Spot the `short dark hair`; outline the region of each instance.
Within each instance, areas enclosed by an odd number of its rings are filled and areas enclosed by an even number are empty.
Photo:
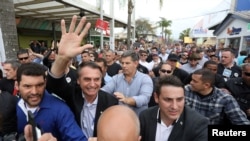
[[[81,54],[87,53],[89,56],[90,54],[88,50],[84,50],[84,52],[83,50]]]
[[[233,49],[229,48],[225,48],[221,51],[224,52],[229,51],[234,57],[235,55],[235,51]]]
[[[188,60],[197,60],[201,59],[197,53],[192,53],[188,56]]]
[[[247,67],[250,67],[250,63],[243,63],[242,67],[241,65],[242,71],[246,71]]]
[[[248,55],[248,54],[246,50],[242,50],[241,52],[240,50],[240,55],[243,55],[241,56],[246,55],[244,56]]]
[[[102,62],[104,65],[104,67],[107,67],[107,63],[106,59],[102,58],[95,58],[97,59],[93,62]]]
[[[214,57],[218,59],[219,61],[220,59],[221,58],[217,55],[211,55],[209,56],[210,58]]]
[[[157,68],[162,69],[162,66],[165,65],[169,65],[171,68],[172,70],[172,67],[169,63],[165,62],[161,62],[160,64],[159,62],[159,67]]]
[[[46,73],[45,73],[46,71],[44,66],[40,64],[32,62],[30,63],[23,64],[18,68],[17,73],[17,82],[20,83],[22,75],[33,76],[43,76],[45,80],[46,78]]]
[[[17,57],[21,54],[26,54],[26,52],[29,56],[29,52],[28,49],[20,49],[19,51],[18,49],[17,56]]]
[[[158,51],[158,48],[156,47],[152,47],[151,50],[156,49],[154,50]]]
[[[196,74],[197,75],[201,75],[201,79],[203,83],[210,83],[210,84],[212,88],[215,82],[215,74],[211,71],[207,69],[199,69],[195,71],[194,71],[192,75]]]
[[[158,82],[156,84],[155,91],[158,96],[160,95],[161,88],[164,86],[170,86],[181,87],[183,90],[184,92],[184,85],[179,78],[173,75],[168,75],[170,76],[165,76],[159,77]]]
[[[121,58],[131,57],[133,61],[138,61],[139,60],[139,56],[138,55],[135,51],[129,50],[125,51],[121,56]]]
[[[80,75],[80,70],[81,72],[82,68],[88,67],[94,69],[98,69],[101,73],[102,75],[102,70],[100,66],[98,66],[95,62],[91,61],[88,61],[90,62],[84,62],[80,63],[77,69],[77,79]]]
[[[211,64],[212,65],[217,65],[217,63],[215,61],[209,60],[205,62],[203,66],[203,68],[205,68],[209,65]]]

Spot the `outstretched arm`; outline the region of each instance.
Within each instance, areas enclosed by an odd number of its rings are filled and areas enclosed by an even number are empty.
[[[51,71],[52,75],[55,77],[61,77],[64,73],[68,63],[70,62],[72,58],[73,58],[82,52],[84,50],[93,47],[91,44],[87,44],[82,46],[81,45],[83,38],[87,35],[88,31],[91,26],[90,22],[85,25],[86,21],[86,17],[82,17],[79,23],[76,28],[76,25],[77,17],[75,14],[72,18],[71,24],[70,25],[68,33],[66,30],[65,20],[61,20],[61,29],[62,35],[60,41],[60,42],[58,45],[58,54],[52,66]]]

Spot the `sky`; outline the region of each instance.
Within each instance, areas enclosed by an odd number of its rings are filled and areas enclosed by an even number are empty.
[[[152,24],[154,24],[161,19],[158,17],[163,17],[167,19],[168,20],[172,20],[172,26],[170,27],[170,31],[171,29],[173,34],[172,36],[174,39],[178,39],[180,33],[184,30],[188,28],[193,28],[195,25],[197,23],[202,19],[204,15],[208,15],[212,13],[214,13],[212,15],[216,14],[216,11],[220,11],[222,10],[229,9],[230,8],[231,0],[163,0],[163,5],[162,9],[160,9],[159,2],[159,0],[135,0],[135,17],[136,19],[141,18],[145,18],[152,22]],[[156,34],[160,34],[160,29],[158,29]],[[222,20],[224,19],[220,19],[218,20]]]

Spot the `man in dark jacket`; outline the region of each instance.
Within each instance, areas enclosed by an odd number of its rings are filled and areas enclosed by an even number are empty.
[[[239,103],[240,107],[246,114],[249,120],[250,120],[250,63],[244,63],[242,67],[242,77],[234,78],[232,78],[226,82],[226,89],[230,91],[232,95],[237,101]]]
[[[75,30],[74,29],[77,18],[77,16],[73,16],[70,28],[67,34],[65,27],[65,23],[66,22],[62,21],[62,37],[58,46],[58,54],[53,64],[48,76],[47,87],[48,90],[56,94],[64,100],[69,106],[72,110],[75,116],[77,122],[88,139],[90,137],[96,136],[96,128],[99,117],[104,110],[109,107],[118,104],[118,100],[110,94],[108,94],[100,90],[102,78],[103,76],[101,68],[94,62],[90,62],[82,63],[78,67],[78,71],[77,86],[69,85],[68,84],[64,77],[65,74],[64,71],[71,59],[78,55],[84,50],[93,46],[90,44],[84,45],[82,48],[80,45],[83,38],[87,33],[90,26],[89,22],[84,28],[82,33],[81,32],[86,19],[84,16]]]
[[[17,121],[16,110],[16,106],[18,98],[15,96],[14,96],[6,91],[1,92],[1,89],[0,92],[0,141],[2,137],[6,138],[7,136],[11,136],[13,133],[13,136],[14,138],[17,131]]]
[[[142,141],[155,141],[159,140],[174,141],[207,141],[208,136],[207,133],[208,120],[197,112],[185,106],[184,86],[180,80],[175,76],[172,75],[160,77],[156,87],[156,91],[154,95],[155,99],[159,106],[155,106],[148,109],[142,112],[139,117],[140,120]]]

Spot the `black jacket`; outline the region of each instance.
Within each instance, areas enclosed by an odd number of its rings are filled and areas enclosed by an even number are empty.
[[[84,100],[82,96],[82,91],[80,87],[80,86],[75,85],[77,86],[68,85],[64,77],[57,79],[54,78],[49,75],[48,74],[47,86],[47,90],[56,94],[64,100],[66,100],[65,101],[71,109],[75,116],[77,122],[80,127],[81,127],[81,112],[84,104]],[[100,90],[98,93],[98,99],[96,112],[95,119],[95,124],[93,136],[96,137],[97,135],[97,122],[102,112],[109,107],[118,104],[118,100],[114,97],[112,95]]]
[[[232,95],[237,101],[239,104],[241,109],[246,113],[246,110],[249,109],[250,109],[250,86],[246,85],[243,79],[241,77],[239,78],[233,78],[229,79],[226,83],[226,89],[230,91]],[[250,116],[248,116],[248,119],[250,119]]]
[[[208,137],[207,127],[208,125],[208,119],[201,115],[197,112],[188,107],[185,107],[183,112],[176,123],[175,123],[171,133],[170,134],[168,141],[207,141]],[[155,141],[157,125],[158,119],[157,120],[157,115],[159,107],[155,106],[141,112],[141,113],[139,117],[140,121],[141,129],[141,135],[142,137],[141,141]]]
[[[5,91],[6,91],[11,94],[13,94],[15,80],[10,79],[12,80],[5,78],[4,78],[0,80],[0,90]]]
[[[0,136],[5,136],[3,135],[9,134],[13,132],[17,132],[17,121],[16,110],[16,106],[18,99],[17,97],[5,91],[1,91],[3,92],[0,92]]]

